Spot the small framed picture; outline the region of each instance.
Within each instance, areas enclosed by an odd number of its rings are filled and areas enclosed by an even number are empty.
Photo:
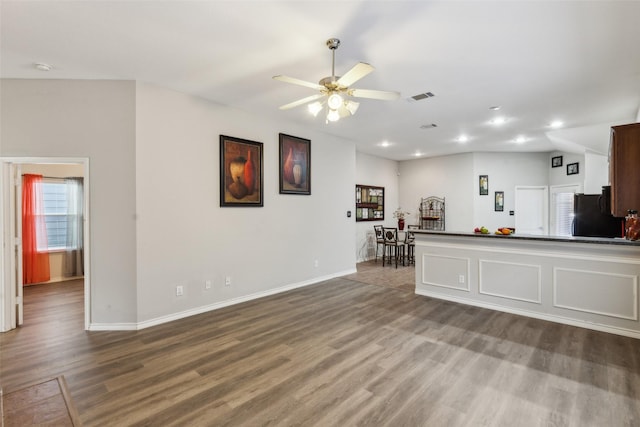
[[[495,206],[494,210],[498,212],[500,212],[504,211],[504,192],[502,191],[496,191],[495,194]]]
[[[551,158],[551,164],[552,168],[559,167],[561,167],[563,164],[563,157],[561,156],[556,156]]]
[[[579,163],[577,162],[575,163],[573,163],[567,164],[567,170],[566,174],[569,175],[579,174]]]
[[[480,175],[479,178],[479,195],[488,195],[488,175]]]

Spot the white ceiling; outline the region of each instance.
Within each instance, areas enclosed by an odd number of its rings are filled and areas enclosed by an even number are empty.
[[[2,78],[127,79],[152,83],[269,117],[288,120],[310,128],[356,141],[359,151],[396,160],[413,159],[416,152],[430,156],[472,151],[607,151],[609,125],[635,122],[640,104],[640,2],[634,1],[441,1],[1,1],[1,32],[0,71]],[[356,115],[327,125],[322,117],[311,117],[304,106],[283,112],[277,107],[315,93],[312,89],[274,81],[271,76],[282,74],[313,82],[331,74],[331,53],[324,43],[332,36],[343,42],[336,52],[336,74],[343,74],[359,61],[370,63],[377,69],[352,86],[357,88],[400,91],[402,98],[393,102],[363,99]],[[499,113],[508,121],[498,128],[487,123]],[[436,96],[422,101],[409,100],[411,96],[429,91]],[[35,69],[33,63],[50,63],[54,68],[46,73]],[[557,119],[566,123],[563,129],[551,130],[548,123]],[[470,139],[464,145],[455,140],[464,132]],[[520,135],[527,139],[520,145],[513,141]],[[383,149],[380,145],[384,140],[392,145]],[[490,111],[491,106],[502,106],[498,112]],[[437,128],[420,129],[433,123]]]

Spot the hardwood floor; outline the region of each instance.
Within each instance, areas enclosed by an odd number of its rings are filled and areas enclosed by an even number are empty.
[[[5,393],[41,379],[64,375],[84,426],[178,426],[193,425],[238,426],[360,426],[640,426],[640,341],[624,337],[418,296],[401,286],[395,288],[381,284],[375,269],[384,277],[410,277],[414,267],[384,268],[369,263],[357,265],[360,273],[135,332],[84,332],[81,297],[69,296],[51,304],[40,292],[24,309],[29,324],[0,336],[0,380]]]

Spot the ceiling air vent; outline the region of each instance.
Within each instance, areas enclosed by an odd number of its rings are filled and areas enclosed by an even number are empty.
[[[418,94],[411,97],[414,101],[417,101],[432,97],[436,96],[431,92],[426,92],[424,93]]]
[[[429,129],[437,127],[437,125],[433,123],[431,124],[425,124],[420,126],[420,129]]]

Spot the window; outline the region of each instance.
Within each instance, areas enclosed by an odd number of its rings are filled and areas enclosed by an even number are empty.
[[[580,192],[580,185],[564,185],[562,186],[551,186],[551,234],[558,236],[572,236],[572,225],[574,213],[574,193]]]
[[[46,181],[42,183],[43,189],[43,200],[45,220],[47,234],[48,250],[62,250],[66,248],[67,236],[67,225],[68,221],[67,214],[67,185],[63,182]]]

